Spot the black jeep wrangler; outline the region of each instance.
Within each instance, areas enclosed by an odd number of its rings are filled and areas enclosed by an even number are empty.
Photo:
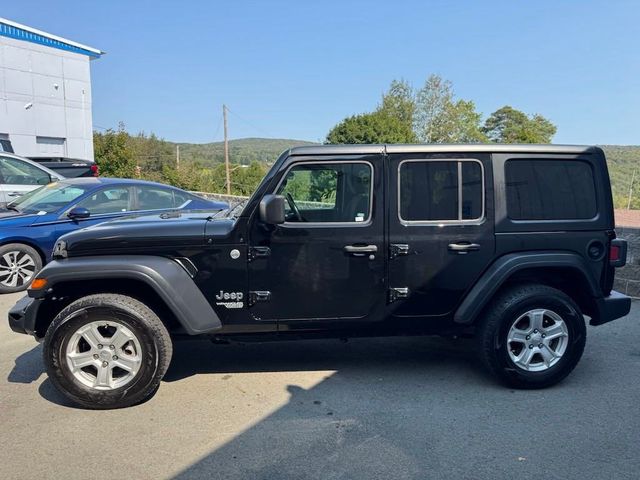
[[[555,384],[570,373],[582,356],[586,335],[584,314],[597,326],[628,314],[631,299],[613,291],[614,269],[626,263],[626,242],[615,238],[611,186],[603,151],[596,147],[536,145],[358,145],[296,147],[282,154],[250,200],[226,212],[167,214],[118,220],[68,234],[55,245],[54,260],[39,273],[25,297],[8,313],[11,329],[44,340],[44,359],[50,379],[68,398],[88,408],[115,408],[139,403],[154,393],[169,365],[174,339],[202,334],[215,340],[441,334],[475,336],[482,362],[507,385],[534,389]]]

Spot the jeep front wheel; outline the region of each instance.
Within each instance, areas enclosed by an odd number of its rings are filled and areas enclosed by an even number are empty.
[[[169,365],[172,352],[171,339],[165,326],[153,311],[140,301],[123,295],[111,294],[98,294],[84,297],[72,303],[58,314],[48,329],[44,341],[44,359],[49,377],[53,383],[63,394],[74,402],[86,408],[95,409],[121,408],[139,403],[150,397],[156,390]]]
[[[573,370],[582,356],[586,339],[586,329],[584,319],[577,305],[563,292],[545,285],[520,285],[507,290],[494,300],[488,310],[480,329],[478,338],[481,358],[489,370],[508,385],[519,388],[543,388],[559,382]]]

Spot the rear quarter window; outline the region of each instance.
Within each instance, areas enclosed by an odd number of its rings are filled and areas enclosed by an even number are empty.
[[[514,220],[582,220],[595,218],[597,212],[596,191],[591,164],[580,160],[548,159],[543,160],[533,159],[513,159],[507,161],[505,165],[506,194],[507,198],[507,215]]]

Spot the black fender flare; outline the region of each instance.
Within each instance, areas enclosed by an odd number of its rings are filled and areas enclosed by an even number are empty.
[[[174,260],[165,257],[145,255],[113,255],[113,256],[79,257],[53,261],[48,264],[38,273],[37,277],[47,279],[46,288],[39,290],[29,290],[29,297],[41,298],[51,293],[55,294],[56,285],[71,281],[97,280],[108,279],[114,280],[121,279],[141,281],[150,287],[163,300],[187,333],[193,335],[216,331],[222,327],[220,319],[186,270]]]
[[[498,290],[512,275],[518,271],[531,268],[550,267],[570,268],[578,272],[585,279],[588,286],[590,296],[597,298],[602,296],[597,281],[591,273],[584,259],[575,253],[560,251],[548,251],[544,252],[523,252],[504,255],[495,261],[484,273],[467,294],[454,314],[454,322],[460,324],[471,324],[490,301]]]

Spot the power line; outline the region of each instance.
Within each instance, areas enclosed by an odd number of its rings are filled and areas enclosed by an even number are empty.
[[[218,133],[219,133],[221,125],[222,125],[223,117],[221,116],[220,115],[218,124],[213,138],[214,143],[215,142],[217,142]]]
[[[227,111],[231,113],[240,120],[251,127],[255,130],[270,137],[273,137],[273,135],[265,130],[257,126],[251,122],[247,120],[235,112],[231,110],[227,107]]]

